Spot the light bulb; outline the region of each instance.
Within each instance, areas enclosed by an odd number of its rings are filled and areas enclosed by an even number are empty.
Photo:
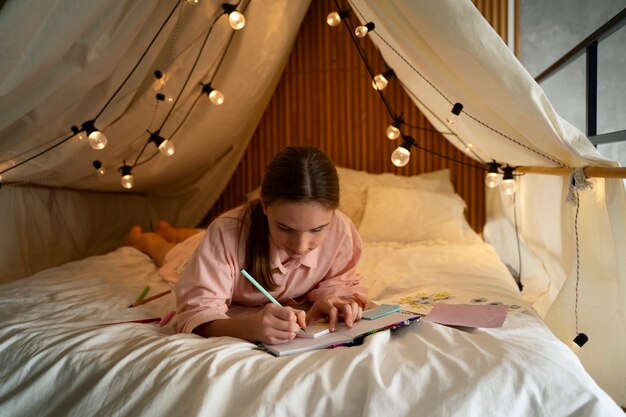
[[[496,172],[490,172],[486,174],[485,181],[486,186],[490,188],[494,188],[498,186],[502,181],[502,175]]]
[[[166,95],[160,92],[155,95],[156,100],[165,102],[167,104],[172,104],[174,101],[174,97],[170,95]]]
[[[465,152],[468,153],[470,152],[473,146],[470,142],[465,148]]]
[[[101,150],[105,148],[107,144],[107,137],[101,132],[97,130],[91,132],[88,136],[89,143],[92,148],[97,150]]]
[[[383,74],[378,74],[373,78],[372,83],[372,87],[376,90],[382,90],[388,85],[388,81]]]
[[[245,25],[245,18],[243,14],[238,11],[234,10],[235,11],[230,12],[228,16],[229,23],[231,27],[235,30],[239,30],[243,28]]]
[[[132,174],[126,174],[128,175],[123,175],[121,178],[121,185],[126,189],[132,189],[134,185],[134,179]]]
[[[103,176],[105,173],[106,172],[105,169],[102,164],[101,161],[97,160],[94,160],[92,164],[96,170],[96,171],[99,176]]]
[[[446,120],[448,125],[451,126],[456,122],[464,106],[460,103],[455,103],[451,111],[451,115],[446,116]]]
[[[196,4],[200,1],[198,0],[186,0],[187,3],[192,4]]]
[[[76,138],[80,141],[83,141],[86,137],[86,136],[85,132],[78,127],[77,126],[73,126],[72,125],[71,130]]]
[[[368,32],[368,30],[366,26],[358,26],[355,30],[355,35],[360,38],[362,38],[366,36]]]
[[[507,180],[503,180],[501,184],[501,188],[504,194],[507,195],[512,195],[515,193],[516,189],[516,184],[514,179],[505,179]]]
[[[487,163],[488,169],[488,173],[486,174],[485,181],[486,186],[490,188],[494,188],[498,186],[502,181],[503,177],[499,170],[502,165],[494,160],[490,161],[492,162]],[[512,179],[512,173],[506,175]],[[508,165],[507,168],[508,170]]]
[[[341,20],[341,17],[339,13],[335,11],[333,11],[327,15],[326,21],[329,26],[334,27],[335,27],[340,24]]]
[[[215,105],[222,105],[224,101],[224,96],[222,92],[214,89],[209,94],[209,98],[211,102]]]
[[[168,78],[168,74],[166,73],[161,72],[160,70],[155,70],[154,75],[156,79],[153,84],[152,86],[153,86],[154,91],[158,91],[162,89],[165,85]]]
[[[170,141],[166,139],[157,147],[162,154],[166,156],[170,156],[174,154],[175,152],[175,148],[174,144]]]
[[[589,339],[588,336],[584,333],[578,333],[576,337],[574,338],[572,342],[573,346],[575,346],[574,350],[577,351],[581,348],[587,343]]]
[[[394,150],[391,156],[391,160],[394,165],[400,167],[407,165],[410,159],[410,151],[402,146],[400,146]]]
[[[358,26],[355,30],[355,35],[358,37],[362,38],[367,35],[368,32],[374,30],[375,26],[373,22],[368,22],[367,24],[360,26]]]
[[[400,131],[397,127],[392,124],[387,127],[386,132],[388,139],[393,140],[397,139],[400,135]]]
[[[516,190],[516,183],[514,177],[514,173],[515,169],[508,165],[502,168],[503,174],[503,179],[501,185],[500,185],[502,190],[505,195],[513,195]]]
[[[134,184],[134,179],[132,173],[132,168],[129,166],[125,164],[125,161],[123,166],[119,168],[119,170],[122,175],[121,180],[121,184],[125,189],[129,189],[133,188]]]

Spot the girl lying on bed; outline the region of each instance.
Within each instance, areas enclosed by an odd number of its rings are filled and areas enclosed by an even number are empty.
[[[340,318],[349,326],[361,318],[362,310],[367,301],[364,290],[355,271],[362,252],[362,243],[351,220],[339,211],[339,181],[335,167],[327,155],[317,148],[292,145],[274,156],[264,175],[260,198],[223,214],[212,222],[204,234],[192,229],[176,229],[161,221],[155,233],[144,233],[136,225],[129,234],[128,243],[153,257],[163,277],[175,283],[179,331],[206,336],[232,336],[255,342],[273,344],[284,343],[294,339],[301,325],[326,318],[332,331]],[[281,305],[273,304],[239,272],[245,268]],[[226,314],[231,304],[251,307],[264,306],[256,312],[230,317]],[[307,313],[295,307],[313,303]]]

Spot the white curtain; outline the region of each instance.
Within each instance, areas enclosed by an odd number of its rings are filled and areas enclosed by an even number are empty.
[[[369,35],[416,104],[437,129],[455,133],[446,137],[461,150],[471,148],[470,155],[480,162],[496,161],[514,166],[557,166],[580,167],[590,165],[615,166],[616,164],[601,157],[585,136],[556,113],[544,93],[469,0],[350,0],[355,16],[362,24],[373,22],[376,28]],[[626,210],[623,181],[616,179],[593,179],[594,189],[580,192],[580,203],[576,228],[576,207],[566,202],[569,177],[526,175],[517,179],[518,190],[513,200],[496,189],[488,192],[488,221],[484,231],[486,239],[495,245],[503,260],[515,270],[520,269],[515,223],[515,213],[520,242],[522,281],[525,295],[561,339],[569,344],[576,335],[576,328],[589,336],[589,342],[578,352],[583,364],[600,385],[619,403],[626,404],[626,297],[626,263],[622,257],[626,248]],[[456,124],[448,127],[445,121],[456,101],[465,105]]]

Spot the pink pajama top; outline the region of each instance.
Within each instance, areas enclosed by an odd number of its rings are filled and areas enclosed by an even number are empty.
[[[197,249],[190,259],[176,283],[175,287],[178,317],[178,332],[189,333],[197,326],[218,319],[226,319],[230,307],[236,305],[252,307],[261,306],[270,301],[240,274],[245,256],[245,239],[248,233],[244,225],[244,241],[240,242],[238,230],[240,222],[239,218],[242,208],[237,208],[224,214],[212,222],[202,237],[194,236],[178,245],[190,244],[188,240],[201,239]],[[279,302],[289,305],[313,302],[322,296],[330,294],[340,297],[352,298],[364,304],[366,300],[365,289],[359,284],[360,278],[355,271],[362,252],[362,243],[352,222],[341,211],[335,210],[327,236],[320,246],[299,259],[291,259],[282,264],[281,260],[289,257],[270,240],[270,264],[272,277],[278,287],[270,292]]]

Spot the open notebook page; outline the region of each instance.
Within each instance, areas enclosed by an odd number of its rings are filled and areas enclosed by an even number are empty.
[[[326,348],[332,346],[352,343],[355,339],[384,329],[389,326],[406,321],[406,325],[420,317],[418,315],[396,312],[375,320],[362,320],[355,322],[352,328],[348,328],[343,322],[337,326],[336,331],[314,338],[309,338],[299,337],[288,343],[275,345],[262,345],[266,350],[277,356],[284,356],[307,351]]]

